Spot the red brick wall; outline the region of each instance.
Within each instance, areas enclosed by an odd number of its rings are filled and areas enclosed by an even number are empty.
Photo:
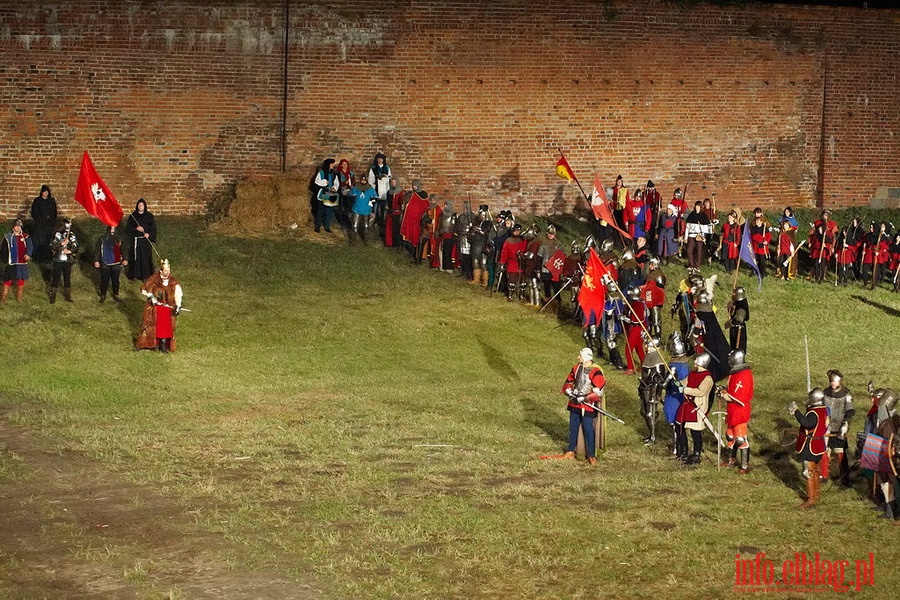
[[[672,4],[578,1],[566,6],[533,0],[386,2],[336,0],[323,4],[291,0],[287,169],[307,177],[325,156],[346,157],[361,171],[376,151],[384,151],[402,183],[418,177],[436,195],[545,212],[571,209],[579,193],[554,175],[560,145],[588,192],[595,172],[608,184],[620,173],[630,185],[653,180],[666,198],[676,185],[690,184],[689,200],[714,195],[719,206],[845,205],[868,203],[877,186],[900,186],[900,100],[897,91],[900,50],[900,11],[775,6],[740,9],[702,6],[680,9]],[[159,214],[203,212],[206,202],[241,176],[275,174],[281,167],[282,1],[173,0],[104,2],[85,0],[26,2],[0,0],[0,211],[8,216],[26,207],[43,182],[51,185],[65,212],[81,214],[71,199],[83,150],[89,150],[100,173],[128,210],[142,195]]]

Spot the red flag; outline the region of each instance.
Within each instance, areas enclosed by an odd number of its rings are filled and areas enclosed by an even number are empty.
[[[606,268],[592,246],[578,295],[578,301],[584,314],[584,326],[594,324],[599,325],[605,304],[606,287],[602,277],[608,273]]]
[[[552,281],[559,281],[561,272],[566,258],[565,253],[561,250],[557,250],[546,262],[544,266],[551,275]]]
[[[591,208],[596,218],[605,222],[619,232],[628,239],[632,239],[632,237],[628,232],[623,230],[618,227],[614,218],[609,209],[609,202],[599,177],[595,175],[594,189],[591,200]]]
[[[108,226],[118,226],[123,216],[123,210],[110,190],[96,171],[86,150],[83,155],[79,177],[74,195],[74,199],[85,208],[87,212]]]
[[[557,173],[560,177],[570,181],[577,179],[563,154],[561,157],[556,165],[556,169]]]

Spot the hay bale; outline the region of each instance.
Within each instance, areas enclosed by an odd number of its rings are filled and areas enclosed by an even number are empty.
[[[237,182],[234,195],[224,217],[209,226],[212,230],[225,235],[256,237],[287,236],[318,241],[324,243],[337,243],[341,241],[340,236],[323,236],[314,232],[312,216],[310,212],[310,199],[309,182],[308,178],[295,175],[283,174],[270,177],[248,177]]]

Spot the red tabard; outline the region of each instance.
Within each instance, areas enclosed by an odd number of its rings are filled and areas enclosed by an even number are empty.
[[[170,339],[173,337],[172,314],[172,309],[167,306],[157,305],[155,306],[156,314],[156,337],[162,339]]]
[[[697,407],[693,401],[693,397],[685,395],[685,401],[679,406],[675,421],[681,423],[689,423],[702,421],[702,417],[698,413]],[[708,370],[690,371],[687,378],[686,387],[697,388],[705,378],[712,376]]]
[[[655,280],[649,280],[641,289],[642,298],[648,308],[661,307],[665,302],[665,290],[659,287]]]
[[[597,365],[592,365],[589,369],[588,375],[593,387],[603,389],[606,383],[602,370]],[[574,383],[577,370],[581,363],[576,363],[571,370],[560,392],[565,395],[567,390],[572,389]],[[582,409],[589,413],[595,412],[593,408],[576,402],[570,398],[567,407],[573,409]],[[588,402],[597,405],[600,398],[596,393],[592,392],[585,397]]]
[[[810,429],[800,427],[796,444],[796,452],[801,453],[805,446],[809,445],[809,449],[812,454],[818,456],[824,454],[826,448],[825,441],[825,437],[827,426],[827,409],[824,405],[808,408],[806,415],[809,416],[811,412],[816,416],[817,420],[815,425]]]
[[[519,237],[512,236],[507,239],[502,248],[499,263],[506,267],[506,272],[514,274],[521,272],[518,255],[519,252],[525,252],[527,247],[527,241]]]
[[[753,397],[754,385],[754,381],[751,369],[747,368],[730,375],[727,386],[727,392],[732,396],[741,402],[743,406],[737,402],[729,401],[726,408],[726,422],[729,427],[749,422],[751,415],[751,402]]]

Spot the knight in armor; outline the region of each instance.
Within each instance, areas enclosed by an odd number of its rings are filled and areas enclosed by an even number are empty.
[[[461,274],[466,281],[472,281],[474,277],[473,269],[474,271],[473,261],[471,253],[471,245],[469,233],[474,224],[476,217],[472,211],[469,201],[463,201],[463,211],[457,217],[454,228],[454,235],[457,245],[461,270]]]
[[[486,286],[488,278],[488,271],[486,267],[486,258],[485,253],[487,240],[491,227],[491,223],[488,217],[488,205],[482,203],[479,207],[477,215],[469,232],[470,242],[470,251],[473,268],[473,275],[472,279],[469,283],[475,285]]]
[[[842,486],[849,487],[850,483],[849,476],[850,472],[848,457],[848,440],[849,423],[855,412],[852,401],[852,395],[849,390],[844,384],[841,372],[836,369],[827,370],[829,386],[824,389],[824,401],[829,413],[829,423],[826,433],[826,451],[822,456],[820,463],[820,476],[823,481],[827,481],[830,474],[830,458],[832,454],[836,455],[839,464],[840,480]]]
[[[421,264],[423,260],[427,259],[430,268],[436,268],[439,263],[440,244],[437,234],[437,228],[441,219],[442,210],[434,196],[431,196],[428,209],[423,213],[420,223],[420,229],[419,242],[414,261],[417,264]]]
[[[582,265],[583,257],[578,240],[572,242],[571,249],[571,253],[567,255],[564,261],[560,277],[564,282],[569,282],[569,286],[570,304],[573,312],[572,317],[574,321],[580,321],[582,316],[580,306],[577,301],[577,297],[580,289],[583,272],[583,267]],[[593,347],[597,347],[590,341],[586,339],[586,345]]]
[[[596,430],[597,412],[595,407],[598,407],[604,392],[606,382],[602,370],[593,363],[593,351],[589,348],[584,348],[579,352],[578,360],[571,370],[562,388],[561,392],[568,397],[567,409],[570,413],[568,446],[565,453],[546,457],[557,459],[570,459],[574,458],[580,432],[583,435],[586,461],[593,466],[597,461],[595,456],[597,443]]]
[[[499,256],[498,247],[498,241],[501,245],[508,235],[508,228],[505,223],[506,219],[506,211],[502,210],[498,212],[488,232],[485,247],[485,265],[488,271],[488,278],[487,285],[492,291],[495,287],[495,283],[497,274],[497,260]]]
[[[522,295],[527,305],[533,308],[540,308],[541,303],[540,298],[541,294],[540,289],[540,272],[542,265],[539,249],[541,244],[541,240],[537,235],[537,227],[533,224],[524,232],[523,237],[526,241],[526,249],[522,257],[523,258]]]
[[[704,418],[708,411],[710,394],[713,389],[714,383],[712,375],[708,369],[711,359],[709,353],[703,352],[694,357],[694,365],[687,377],[681,384],[681,390],[684,395],[684,399],[676,416],[676,428],[678,435],[676,442],[678,447],[676,455],[689,465],[696,465],[700,463],[703,447],[703,439],[702,432],[705,427]],[[688,456],[687,434],[689,430],[691,435],[693,452]]]
[[[689,270],[687,276],[679,282],[678,292],[671,308],[671,316],[678,318],[680,334],[685,343],[689,343],[688,353],[693,355],[693,345],[692,340],[694,336],[693,331],[695,319],[695,302],[694,298],[700,291],[705,289],[705,282],[701,275],[693,270]]]
[[[821,388],[813,388],[808,394],[805,413],[800,411],[794,401],[789,404],[788,410],[800,424],[796,445],[796,451],[804,465],[804,471],[807,475],[807,500],[798,507],[806,509],[811,508],[819,503],[820,493],[819,463],[826,450],[825,436],[828,426],[828,417],[827,408],[824,403],[825,396]]]
[[[445,200],[438,227],[438,235],[440,239],[440,269],[444,272],[452,274],[454,271],[454,253],[455,245],[454,228],[457,216],[453,211],[453,203],[449,200]]]
[[[75,234],[72,230],[70,220],[65,218],[50,243],[52,267],[52,276],[49,300],[51,304],[55,303],[58,290],[62,279],[64,297],[67,302],[73,302],[71,291],[71,275],[72,267],[75,262],[79,247]]]
[[[671,357],[669,364],[670,371],[665,384],[665,397],[663,408],[666,420],[673,432],[673,441],[672,454],[684,460],[687,458],[687,448],[685,443],[683,457],[678,456],[679,447],[677,443],[677,433],[676,416],[684,399],[683,388],[681,384],[689,376],[690,368],[685,358],[686,347],[677,331],[669,337],[669,349]]]
[[[503,244],[499,261],[501,272],[505,273],[508,282],[507,295],[507,299],[511,301],[518,298],[521,290],[520,286],[522,278],[522,259],[527,247],[527,243],[522,237],[522,227],[519,223],[512,226],[511,235]]]
[[[617,346],[617,339],[624,334],[623,319],[626,310],[622,296],[617,286],[611,282],[607,284],[607,292],[605,301],[603,318],[601,323],[604,337],[609,353],[609,362],[618,370],[624,370],[625,366]]]
[[[734,350],[729,355],[728,360],[730,368],[730,373],[726,389],[720,389],[720,395],[726,402],[726,437],[730,455],[723,467],[739,466],[739,474],[745,474],[749,472],[750,445],[749,440],[749,422],[751,418],[752,403],[754,392],[754,380],[751,368],[745,362],[745,353],[741,350]]]
[[[632,309],[623,312],[622,319],[625,328],[626,354],[626,367],[625,374],[630,375],[635,374],[633,355],[636,351],[641,364],[645,358],[643,338],[646,327],[646,316],[647,310],[642,298],[640,288],[632,287],[627,291],[628,303]]]
[[[900,396],[896,391],[890,388],[881,388],[875,389],[871,380],[866,387],[873,401],[875,412],[875,434],[887,442],[887,455],[886,468],[877,470],[875,476],[885,501],[885,511],[880,517],[893,520],[897,513],[896,497],[897,481],[897,472],[900,468],[900,443],[898,439],[900,432],[900,415],[897,414],[896,405]]]
[[[745,289],[741,286],[738,286],[734,289],[732,302],[728,305],[730,317],[728,322],[729,330],[729,343],[732,350],[739,350],[746,354],[747,350],[747,332],[746,323],[750,317],[749,304],[746,297]]]
[[[626,292],[633,287],[642,285],[644,281],[641,267],[635,258],[633,250],[629,248],[624,251],[621,258],[621,262],[617,270],[618,274],[617,281],[621,289]]]
[[[649,332],[651,336],[661,339],[661,309],[665,302],[665,291],[666,279],[665,275],[659,267],[659,259],[654,257],[649,260],[648,265],[648,272],[645,284],[640,288],[642,299],[647,309],[647,323]]]
[[[557,231],[555,226],[551,224],[547,227],[544,238],[541,241],[537,254],[540,265],[540,277],[543,289],[543,293],[542,304],[546,303],[560,291],[561,287],[561,283],[559,273],[555,276],[548,267],[553,256],[559,252],[563,252],[563,248],[556,236]]]
[[[651,445],[655,443],[657,438],[656,423],[659,411],[663,403],[668,375],[666,364],[660,352],[658,339],[652,338],[646,342],[645,354],[641,367],[641,375],[638,387],[638,392],[641,402],[641,412],[648,429],[648,436],[642,441],[646,445]]]

